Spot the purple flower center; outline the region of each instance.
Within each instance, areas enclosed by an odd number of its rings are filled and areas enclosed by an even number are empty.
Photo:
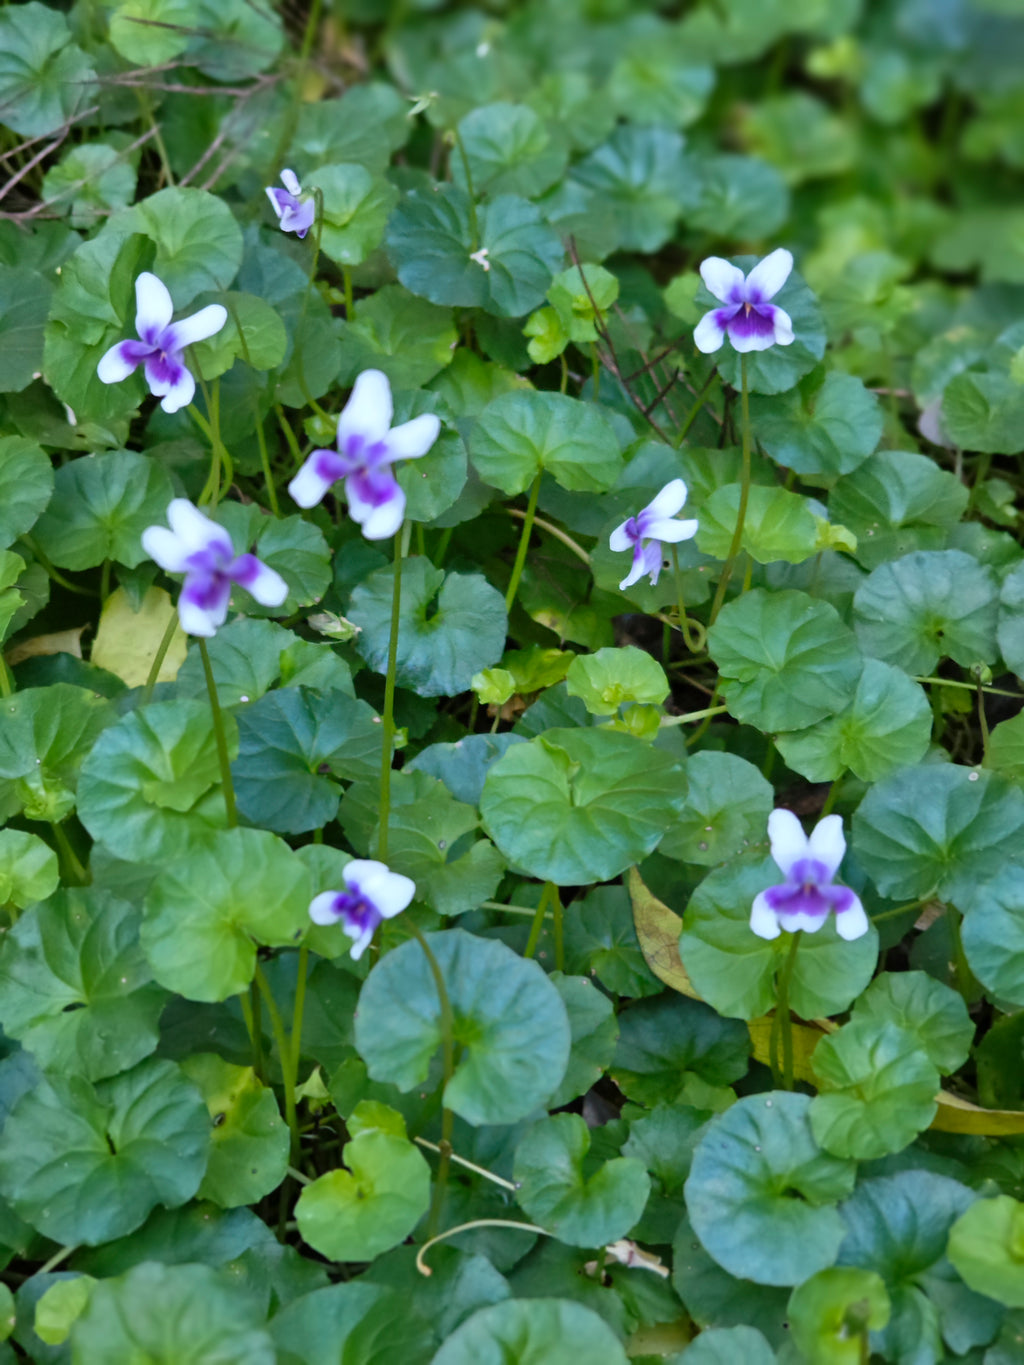
[[[832,874],[826,865],[813,859],[805,858],[794,863],[783,883],[767,889],[764,894],[769,907],[778,914],[787,915],[802,914],[823,920],[831,910],[840,913],[853,903],[854,893],[845,887],[832,885]]]
[[[363,896],[356,887],[340,893],[334,898],[333,909],[354,938],[368,931],[374,932],[382,921],[383,917],[375,905]]]

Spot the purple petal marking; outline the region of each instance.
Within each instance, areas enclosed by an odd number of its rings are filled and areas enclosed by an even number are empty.
[[[285,189],[269,188],[267,192],[273,199],[280,217],[284,214],[286,210],[295,210],[299,208],[299,200]]]
[[[257,581],[264,567],[256,556],[250,553],[244,553],[236,558],[230,565],[227,572],[230,579],[242,587],[248,589]]]
[[[230,595],[230,583],[225,575],[218,573],[207,574],[201,571],[191,571],[186,576],[181,595],[188,602],[206,612],[216,613],[226,605]]]
[[[350,462],[332,450],[320,449],[313,452],[313,468],[318,477],[327,482],[332,483],[343,477],[350,472]]]
[[[360,469],[349,475],[346,484],[346,490],[361,502],[373,508],[384,506],[401,494],[396,480],[388,468],[375,469],[367,467]]]
[[[154,347],[144,341],[125,340],[119,344],[118,352],[125,364],[129,364],[135,367],[144,362],[154,353]]]
[[[145,361],[145,374],[151,387],[158,386],[165,388],[173,388],[180,383],[185,369],[177,352],[165,350],[151,350]]]
[[[796,885],[786,883],[779,886],[768,888],[763,895],[771,909],[777,914],[791,915],[801,913],[814,918],[825,919],[831,907],[829,901],[818,887],[810,884]]]
[[[728,324],[723,323],[731,336],[748,337],[752,336],[763,337],[774,335],[774,307],[769,304],[758,306],[751,304],[738,309]]]

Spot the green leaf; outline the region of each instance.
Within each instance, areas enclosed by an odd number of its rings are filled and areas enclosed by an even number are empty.
[[[123,858],[139,861],[171,861],[182,855],[192,839],[206,831],[223,828],[226,821],[215,738],[209,707],[195,700],[154,703],[128,714],[96,741],[82,767],[80,819],[95,839],[105,844]],[[231,717],[224,716],[230,752],[237,748],[237,730]]]
[[[21,908],[46,899],[56,890],[59,882],[58,860],[53,850],[35,835],[15,829],[0,830],[0,903]]]
[[[196,27],[198,0],[122,0],[116,6],[110,20],[109,33],[111,46],[131,64],[146,66],[157,66],[171,61],[185,51],[190,39],[189,30]]]
[[[1001,589],[997,636],[1000,654],[1009,667],[1019,675],[1024,673],[1024,588],[1024,566],[1017,566],[1010,571],[1003,580]]]
[[[774,805],[774,790],[757,768],[742,757],[723,752],[700,751],[688,759],[686,767],[687,789],[686,798],[676,823],[670,826],[658,847],[659,853],[673,859],[702,866],[714,866],[725,862],[747,848],[764,842],[768,817]]]
[[[183,1060],[182,1071],[198,1088],[206,1104],[212,1124],[210,1156],[198,1195],[228,1209],[255,1203],[279,1187],[285,1177],[289,1160],[290,1137],[272,1090],[261,1084],[250,1067],[233,1066],[214,1054],[197,1052]]]
[[[492,734],[468,734],[455,742],[430,744],[404,765],[403,773],[422,771],[442,781],[457,801],[473,806],[478,806],[485,779],[493,763],[512,746],[524,742],[524,737],[510,733]],[[505,670],[485,670],[486,674]]]
[[[434,568],[425,558],[415,557],[403,564],[396,679],[422,696],[453,695],[468,690],[474,673],[499,661],[505,645],[507,619],[502,596],[481,575],[453,573]],[[370,574],[354,591],[347,617],[360,629],[357,650],[375,672],[386,672],[390,639],[394,568],[390,566]]]
[[[813,1053],[812,1065],[822,1091],[811,1101],[810,1126],[819,1145],[838,1156],[870,1161],[903,1149],[929,1125],[936,1112],[940,1075],[913,1034],[886,1020],[856,1017],[836,1032],[820,1039]]]
[[[619,440],[609,419],[595,406],[555,393],[531,391],[505,394],[492,401],[474,425],[470,441],[470,459],[481,479],[511,496],[526,490],[543,470],[549,472],[562,487],[573,492],[605,493],[619,476],[622,466]]]
[[[552,138],[541,117],[526,105],[496,103],[480,105],[460,120],[458,127],[462,155],[467,159],[473,189],[477,195],[516,194],[528,199],[536,197],[560,179],[566,166],[567,150],[564,140]],[[467,190],[466,172],[460,156],[452,158],[452,172],[455,183]]]
[[[0,437],[0,548],[6,547],[32,528],[49,501],[53,490],[54,477],[49,459],[40,447],[19,436]]]
[[[747,1334],[756,1329],[775,1345],[780,1346],[789,1339],[787,1320],[787,1291],[732,1277],[707,1253],[695,1235],[689,1218],[684,1216],[680,1222],[673,1244],[673,1284],[695,1322],[704,1329],[740,1325]],[[732,1359],[720,1365],[734,1365]]]
[[[855,1020],[871,1020],[878,1024],[888,1020],[914,1036],[932,1063],[944,1074],[951,1074],[959,1069],[968,1058],[975,1031],[975,1025],[960,994],[923,971],[881,972],[857,1001],[853,1016]]]
[[[154,1051],[159,1041],[158,1022],[168,997],[155,983],[139,945],[139,914],[129,904],[97,890],[66,890],[24,914],[4,938],[0,954],[0,1019],[6,1034],[19,1040],[44,1069],[97,1081],[130,1068]]]
[[[997,869],[991,879],[972,889],[964,903],[969,907],[962,926],[963,947],[971,970],[987,990],[1009,1005],[1024,1009],[1024,901],[1024,873],[1018,864],[1006,862],[1019,845],[1019,833],[1013,842],[987,860],[986,876]]]
[[[281,50],[284,39],[282,21],[276,10],[268,6],[253,7],[249,0],[199,0],[195,29],[186,53],[186,61],[214,80],[229,84],[245,81],[270,67]]]
[[[609,991],[615,994],[638,998],[661,991],[660,984],[647,967],[636,935],[627,894],[621,886],[596,887],[583,898],[573,900],[564,910],[564,933],[567,968],[571,971],[593,976]]]
[[[93,1287],[96,1282],[92,1277],[79,1275],[69,1279],[56,1279],[37,1301],[33,1324],[34,1333],[49,1346],[58,1346],[65,1342],[72,1326],[86,1306]]]
[[[608,140],[573,168],[570,180],[592,191],[594,205],[608,221],[615,245],[623,249],[656,252],[670,237],[680,213],[680,204],[686,181],[686,165],[682,154],[683,138],[677,133],[663,127],[639,127],[632,123],[619,126]]]
[[[883,1329],[889,1319],[891,1303],[883,1281],[875,1272],[848,1267],[833,1267],[819,1272],[794,1290],[789,1302],[789,1315],[794,1342],[811,1365],[859,1365],[863,1358],[861,1340],[863,1331]]]
[[[289,946],[297,943],[309,925],[308,908],[312,895],[310,875],[301,859],[282,840],[263,830],[235,829],[221,834],[216,841],[194,844],[155,880],[146,898],[141,943],[157,980],[186,998],[199,1001],[219,1001],[243,990],[253,978],[257,946]]]
[[[848,769],[865,782],[877,781],[900,769],[923,761],[931,740],[933,713],[923,688],[895,666],[867,658],[853,698],[846,709],[806,730],[778,736],[777,747],[788,765],[811,781],[833,781]]]
[[[379,773],[382,737],[379,719],[368,704],[333,692],[321,695],[303,687],[292,687],[267,694],[238,714],[239,749],[232,770],[239,813],[250,823],[281,833],[296,834],[323,827],[336,815],[340,792],[337,782],[322,774],[353,779],[374,777]]]
[[[830,515],[858,536],[857,558],[869,568],[918,548],[942,548],[946,541],[941,529],[956,525],[968,505],[969,491],[952,473],[939,469],[930,458],[905,451],[881,451],[837,482],[829,497]]]
[[[585,1165],[591,1142],[585,1121],[577,1115],[565,1113],[541,1120],[529,1128],[516,1147],[514,1171],[518,1201],[530,1219],[545,1226],[565,1244],[587,1247],[601,1247],[627,1234],[641,1216],[650,1191],[650,1179],[641,1161],[625,1156],[606,1161],[593,1170],[594,1160]]]
[[[570,1026],[559,992],[535,962],[524,960],[498,941],[476,938],[457,929],[427,936],[443,976],[454,1016],[454,1038],[463,1046],[444,1094],[444,1104],[473,1125],[518,1122],[546,1100],[564,1076],[570,1049]],[[355,1022],[356,1045],[374,1080],[390,1082],[406,1093],[426,1080],[441,1038],[440,1012],[433,975],[419,942],[408,941],[384,956],[372,970],[362,990]]]
[[[295,637],[281,626],[269,621],[243,617],[229,622],[206,644],[221,707],[233,707],[257,700],[269,691],[280,675],[283,652],[294,643]],[[179,696],[206,700],[207,692],[200,651],[193,646],[177,674],[176,685]]]
[[[1024,386],[1010,374],[968,371],[953,377],[943,390],[942,411],[942,424],[951,441],[968,449],[989,453],[1011,454],[1019,450],[1019,433],[1024,417]]]
[[[55,132],[95,96],[95,74],[82,50],[71,42],[71,31],[63,14],[33,0],[29,3],[10,7],[0,16],[0,107],[5,125],[13,132],[25,138],[45,137]]]
[[[80,769],[114,715],[109,702],[95,693],[68,684],[56,683],[48,687],[27,689],[3,700],[0,710],[4,722],[0,730],[0,778],[6,779],[0,789],[16,809],[22,809],[29,820],[61,821],[73,810]]]
[[[136,195],[137,173],[131,153],[103,142],[82,143],[68,151],[57,165],[50,168],[44,177],[42,191],[44,199],[61,214],[66,214],[72,227],[78,229],[89,229],[98,226],[113,212],[130,204]],[[37,283],[42,286],[45,282],[37,276]],[[50,292],[46,289],[43,298]]]
[[[646,651],[631,645],[621,647],[601,649],[592,654],[575,656],[566,675],[568,695],[581,697],[591,714],[601,716],[616,715],[622,703],[635,702],[660,705],[669,694],[669,682],[663,668]]]
[[[555,269],[561,265],[564,253],[559,237],[542,221],[539,211],[524,199],[506,193],[477,208],[477,231],[472,227],[471,202],[465,191],[453,184],[435,186],[430,195],[414,190],[407,194],[389,220],[385,246],[402,284],[413,293],[447,306],[478,307],[498,316],[521,317],[541,303]]]
[[[254,369],[263,371],[276,368],[284,360],[288,347],[288,334],[279,313],[261,298],[243,292],[232,291],[218,294],[214,299],[227,309],[227,321],[219,332],[189,349],[196,372],[208,381],[226,373],[238,358]]]
[[[819,544],[818,521],[811,509],[808,499],[782,488],[754,485],[750,489],[741,542],[743,548],[759,563],[785,562],[800,563],[810,558],[822,548]],[[702,552],[723,560],[729,555],[739,510],[741,489],[739,484],[727,484],[716,489],[701,507],[697,544]]]
[[[457,340],[452,311],[435,305],[410,293],[400,285],[387,285],[360,302],[353,319],[344,323],[341,334],[342,359],[339,383],[351,383],[362,370],[373,367],[382,370],[395,388],[417,388],[427,383],[452,362]]]
[[[872,454],[882,434],[882,416],[877,397],[855,376],[822,369],[814,371],[783,397],[767,398],[755,395],[750,404],[752,425],[764,450],[777,463],[814,482],[829,482],[856,469]]]
[[[201,291],[228,289],[241,263],[243,247],[241,230],[227,204],[215,195],[195,188],[174,186],[162,190],[143,200],[121,217],[119,222],[122,227],[148,237],[157,245],[152,270],[170,291],[177,309],[184,309]]]
[[[943,899],[968,905],[981,884],[996,873],[1005,860],[1015,858],[1024,826],[1024,792],[996,775],[955,765],[927,764],[897,772],[871,788],[853,817],[853,846],[858,861],[884,896],[899,900],[925,897],[936,893]]]
[[[349,1169],[335,1169],[303,1187],[295,1211],[300,1234],[309,1245],[332,1261],[370,1261],[406,1239],[430,1205],[430,1168],[421,1151],[406,1138],[379,1131],[364,1130],[343,1146],[342,1159]]]
[[[853,632],[843,624],[835,608],[798,591],[769,592],[757,588],[724,606],[714,626],[708,632],[708,648],[722,675],[722,695],[735,718],[767,732],[798,729],[841,711],[852,700],[863,665]]]
[[[775,1002],[773,979],[790,949],[788,934],[766,943],[749,928],[751,906],[756,895],[781,879],[773,860],[753,863],[737,862],[711,871],[694,893],[686,910],[679,949],[683,964],[701,998],[723,1015],[751,1020],[766,1014]],[[878,939],[874,928],[850,944],[839,938],[832,915],[819,930],[803,936],[794,962],[790,990],[790,1005],[803,1019],[835,1014],[845,1010],[872,979],[877,961]]]
[[[625,734],[602,730],[552,730],[539,738],[510,749],[490,770],[479,805],[485,828],[506,858],[530,875],[562,885],[586,885],[614,877],[652,851],[684,801],[677,767],[670,757]]]
[[[713,1120],[695,1152],[685,1191],[692,1227],[709,1253],[731,1274],[769,1285],[795,1285],[835,1262],[845,1230],[835,1204],[853,1189],[856,1165],[822,1152],[814,1141],[808,1118],[810,1098],[801,1094],[776,1092],[745,1097]]]
[[[465,443],[453,424],[447,427],[443,426],[439,437],[426,455],[415,460],[401,462],[396,469],[396,479],[406,495],[406,518],[412,521],[431,522],[452,510],[467,484],[468,464]],[[439,413],[444,421],[449,415],[442,401],[432,393],[419,391],[398,396],[395,406],[395,423],[401,423],[428,412]],[[467,516],[475,515],[477,507],[471,505]]]
[[[684,1361],[682,1356],[671,1356],[665,1365],[735,1365],[741,1359],[745,1365],[776,1365],[777,1357],[761,1332],[750,1326],[742,1326],[705,1328],[691,1342],[684,1354],[689,1356],[689,1361]]]
[[[790,390],[821,361],[825,349],[826,337],[824,320],[815,297],[798,272],[793,271],[773,301],[791,316],[795,340],[787,346],[776,346],[746,355],[747,386],[751,394],[780,394]],[[728,344],[718,354],[718,368],[722,378],[738,392],[742,389],[741,356]],[[697,294],[697,303],[703,306],[717,306],[717,302],[702,285]],[[757,263],[755,257],[735,257],[732,262],[747,272]]]
[[[150,1058],[127,1072],[93,1086],[78,1076],[43,1078],[15,1104],[0,1135],[0,1188],[18,1213],[46,1236],[58,1242],[97,1245],[135,1230],[157,1204],[175,1208],[196,1194],[206,1165],[210,1138],[209,1118],[198,1094],[174,1063]]]
[[[44,327],[48,317],[53,288],[51,281],[36,271],[22,266],[0,265],[0,392],[16,393],[26,388],[42,368]],[[15,438],[7,437],[1,446],[8,446]],[[7,479],[0,467],[0,478]],[[30,445],[23,441],[22,446]]]
[[[230,1276],[203,1265],[163,1265],[150,1260],[118,1278],[102,1280],[93,1289],[87,1307],[72,1329],[73,1358],[82,1365],[110,1365],[113,1360],[152,1362],[157,1365],[271,1365],[277,1358],[270,1338],[264,1330],[264,1306]]]
[[[648,1106],[687,1101],[694,1078],[713,1088],[723,1089],[746,1075],[750,1048],[750,1034],[740,1022],[722,1018],[703,1003],[672,993],[634,1004],[620,1017],[620,1036],[611,1073],[618,1087],[634,1101]]]
[[[69,462],[57,470],[53,497],[34,533],[47,557],[59,567],[80,570],[94,567],[110,560],[134,568],[148,558],[141,544],[141,533],[149,526],[163,522],[175,489],[166,470],[151,457],[120,449]]]
[[[596,989],[588,976],[567,976],[555,971],[552,977],[566,1007],[572,1034],[569,1066],[560,1084],[546,1104],[549,1109],[560,1108],[588,1092],[601,1078],[611,1063],[615,1050],[618,1030],[613,1003],[605,994]]]
[[[587,1365],[628,1365],[628,1358],[617,1336],[596,1313],[572,1301],[558,1298],[536,1298],[520,1300],[512,1299],[478,1310],[450,1335],[432,1360],[431,1365],[554,1365],[568,1359],[567,1351],[577,1360],[586,1360]]]
[[[687,227],[711,233],[718,239],[770,239],[782,228],[790,213],[790,195],[784,179],[776,169],[759,159],[731,154],[687,158],[689,174],[683,193],[683,212]]]
[[[947,657],[966,667],[978,662],[993,663],[997,657],[996,632],[999,590],[994,571],[960,550],[922,551],[878,566],[856,592],[854,601],[857,635],[863,650],[912,674],[931,674],[940,658]]]
[[[329,163],[359,163],[375,174],[385,172],[391,152],[401,147],[408,137],[411,122],[406,118],[408,106],[394,87],[378,82],[352,84],[340,99],[325,99],[302,104],[287,164],[320,166]]]
[[[321,166],[304,179],[303,191],[321,190],[324,212],[320,240],[321,250],[339,266],[348,267],[360,265],[381,244],[389,214],[399,200],[398,190],[382,177],[376,177],[361,164],[339,164]]]
[[[949,1259],[970,1288],[1007,1306],[1018,1308],[1024,1307],[1024,1205],[1006,1194],[994,1198],[980,1199],[959,1217],[950,1230],[948,1248]]]
[[[258,603],[242,587],[234,586],[231,602],[236,610],[248,616],[293,613],[300,608],[317,603],[327,590],[331,580],[330,550],[320,529],[299,515],[276,517],[263,514],[255,504],[228,503],[221,506],[218,520],[226,527],[240,553],[251,549],[262,561],[281,575],[289,589],[288,598],[279,606],[269,607]]]

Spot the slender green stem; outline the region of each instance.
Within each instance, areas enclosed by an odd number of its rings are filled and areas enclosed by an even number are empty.
[[[681,446],[698,415],[704,406],[707,393],[717,374],[717,370],[713,369],[697,395],[695,402],[687,416],[676,439],[676,447]]]
[[[781,1071],[782,1087],[788,1091],[793,1090],[793,1036],[792,1021],[789,1008],[789,989],[802,930],[798,930],[792,936],[787,956],[777,978],[776,993],[776,1018],[781,1036],[781,1046],[782,1054]],[[773,1065],[776,1056],[773,1048]]]
[[[442,567],[453,535],[454,527],[450,526],[442,530],[433,556],[433,562],[437,568]]]
[[[261,1014],[259,992],[254,980],[250,985],[247,992],[243,992],[239,997],[239,1003],[249,1038],[252,1057],[252,1065],[254,1073],[261,1082],[265,1080],[263,1063]]]
[[[451,1162],[471,1171],[512,1192],[516,1192],[520,1187],[513,1182],[508,1181],[488,1170],[451,1152],[450,1157]],[[441,1146],[417,1135],[413,1140],[419,1145],[436,1153],[442,1154]]]
[[[79,1249],[79,1243],[61,1248],[42,1265],[35,1275],[45,1275],[53,1271]]]
[[[871,922],[873,924],[904,914],[913,909],[917,909],[923,906],[926,902],[927,898],[912,901],[880,913],[875,915],[870,916]]]
[[[592,343],[591,347],[592,379],[594,392],[593,397],[595,402],[598,401],[600,390],[601,367],[600,356],[596,343]]]
[[[237,814],[227,740],[214,677],[205,638],[200,637],[198,643],[211,709],[213,727],[221,774],[228,828],[234,828],[237,824]]]
[[[291,1048],[292,1073],[297,1085],[301,1054],[303,1022],[307,980],[309,949],[304,945],[299,949],[295,994],[290,1042]]]
[[[703,716],[697,729],[686,739],[688,749],[697,744],[710,727],[714,715],[718,714],[716,703],[721,680],[717,679],[707,708],[704,708]]]
[[[255,966],[254,980],[267,1010],[279,1056],[282,1073],[286,1122],[291,1136],[291,1160],[293,1165],[300,1165],[300,1141],[295,1100],[296,1076],[292,1060],[292,1045],[284,1027],[283,1021],[267,978],[257,958]]]
[[[312,1183],[312,1178],[307,1175],[295,1167],[290,1165],[286,1168],[288,1175],[302,1185],[307,1185]]]
[[[724,705],[716,705],[696,711],[676,716],[663,716],[659,723],[662,728],[675,726],[697,721],[708,721],[715,716],[727,712],[728,708]]]
[[[158,122],[155,117],[147,92],[142,86],[137,86],[136,91],[137,99],[145,119],[152,131],[159,158],[164,179],[171,188],[175,185],[175,180],[166,148]]]
[[[307,16],[307,20],[300,49],[295,79],[297,96],[291,100],[286,117],[283,122],[272,164],[273,168],[272,177],[276,177],[282,165],[290,142],[294,134],[301,105],[301,93],[313,45],[319,26],[322,4],[322,0],[313,0]]]
[[[387,856],[390,810],[390,794],[392,763],[392,748],[394,736],[394,698],[396,682],[397,654],[400,622],[402,562],[407,552],[411,523],[406,523],[395,536],[393,594],[388,656],[382,724],[382,749],[379,814],[378,857],[381,862],[386,862]]]
[[[560,896],[556,887],[552,884],[551,900],[553,911],[553,928],[555,963],[556,970],[564,973],[565,967],[564,940],[563,931],[563,908]]]
[[[551,893],[553,890],[557,898],[557,890],[552,882],[545,882],[536,908],[527,943],[523,954],[524,958],[531,959],[535,954]]]
[[[821,817],[827,816],[833,811],[845,774],[845,768],[834,780],[831,785],[821,811]]]
[[[479,230],[476,206],[476,198],[469,161],[457,127],[451,130],[450,136],[459,153],[466,182],[470,220],[471,254],[477,251],[479,246]]]
[[[73,593],[80,596],[98,598],[99,594],[96,590],[83,587],[69,580],[58,571],[31,536],[24,536],[20,538],[43,568],[49,578],[60,586]]]
[[[444,1096],[454,1073],[455,1055],[454,1019],[444,977],[439,964],[426,938],[411,917],[408,922],[424,953],[435,984],[439,1005],[443,1076],[442,1085],[442,1130],[439,1148],[439,1161],[427,1230],[429,1238],[437,1234],[440,1225],[451,1158],[451,1142],[454,1120],[454,1113],[444,1105]]]
[[[691,654],[698,654],[705,648],[706,634],[701,622],[687,617],[682,575],[678,560],[677,546],[672,544],[671,549],[679,617],[679,628],[683,636],[685,645]]]
[[[342,270],[343,283],[345,303],[345,311],[346,321],[351,323],[354,317],[354,298],[352,277],[352,273],[350,267],[344,266]]]
[[[91,881],[90,875],[79,859],[71,845],[66,833],[61,824],[57,822],[49,822],[58,852],[62,880],[65,884],[83,886],[88,885]]]
[[[591,556],[569,535],[556,525],[538,516],[534,516],[533,523],[534,528],[542,529],[564,545],[585,564],[589,567],[591,563]],[[506,507],[505,510],[508,515],[516,519],[525,521],[528,512],[520,508]],[[439,561],[434,560],[439,566]]]
[[[750,424],[746,356],[741,354],[742,460],[740,494],[736,523],[727,559],[716,592],[709,617],[709,624],[713,624],[723,603],[736,561],[742,550],[743,534],[751,480],[751,428]]]
[[[982,739],[982,763],[986,761],[988,756],[990,740],[990,734],[987,716],[984,703],[984,692],[980,679],[977,684],[977,709],[978,721]]]
[[[559,392],[564,396],[567,391],[569,375],[568,364],[564,351],[559,355],[560,365],[560,383]]]
[[[102,565],[101,570],[100,596],[101,604],[105,604],[111,593],[111,573],[112,567],[109,559],[105,559]]]
[[[871,1353],[869,1329],[865,1326],[859,1334],[859,1343],[860,1365],[870,1365],[870,1359]]]
[[[254,397],[254,411],[256,433],[260,454],[261,463],[270,510],[275,517],[281,514],[267,446],[266,435],[258,402]]]
[[[2,653],[0,653],[0,697],[6,698],[12,696],[15,690],[12,675],[3,657]]]
[[[1001,689],[973,682],[967,682],[932,676],[915,676],[913,680],[922,684],[933,684],[945,687],[964,690],[977,691],[988,694],[1013,698],[1017,700],[1024,700],[1024,694]]]
[[[947,904],[945,909],[951,942],[957,990],[968,1005],[975,998],[977,984],[963,948],[961,932],[961,914],[953,905]]]
[[[534,522],[540,489],[541,476],[539,472],[531,488],[522,531],[505,600],[506,611],[510,613],[513,605],[524,566]]]
[[[301,448],[295,436],[290,424],[286,419],[282,405],[277,403],[274,408],[282,433],[285,438],[297,467],[304,461]]]
[[[166,629],[152,661],[145,685],[142,700],[143,704],[148,703],[150,699],[168,650],[178,627],[178,618],[176,610],[172,609]]]
[[[553,1235],[537,1225],[513,1220],[485,1218],[472,1220],[458,1225],[432,1237],[423,1244],[417,1254],[415,1263],[419,1272],[428,1278],[433,1272],[425,1263],[425,1256],[431,1247],[448,1238],[479,1227],[501,1227],[535,1233],[541,1235]]]

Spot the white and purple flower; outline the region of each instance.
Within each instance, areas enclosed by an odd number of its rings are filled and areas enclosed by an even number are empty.
[[[142,272],[136,280],[136,329],[140,339],[121,341],[107,351],[99,361],[97,371],[99,379],[107,385],[123,381],[141,364],[151,393],[162,399],[161,406],[169,414],[191,403],[195,392],[195,380],[183,360],[184,348],[213,336],[223,328],[227,319],[227,310],[220,304],[208,305],[189,318],[172,322],[173,304],[166,286],[152,273]]]
[[[797,816],[787,809],[775,809],[769,817],[768,826],[772,857],[784,876],[784,882],[760,893],[753,902],[749,927],[762,939],[775,939],[782,930],[815,932],[823,925],[830,912],[835,912],[837,933],[846,940],[856,939],[868,931],[869,922],[859,897],[849,888],[832,884],[846,849],[841,816],[832,814],[820,820],[810,836],[805,835]]]
[[[309,907],[310,918],[318,925],[331,926],[340,923],[345,933],[354,940],[350,954],[355,961],[362,955],[382,921],[394,917],[407,907],[415,894],[415,883],[408,877],[391,871],[380,861],[355,859],[346,864],[342,874],[346,889],[342,891],[329,890],[315,897]]]
[[[273,607],[283,605],[289,590],[283,578],[251,553],[236,556],[229,536],[224,529],[208,518],[186,499],[176,497],[168,506],[167,517],[170,528],[151,526],[142,533],[141,541],[146,552],[165,572],[186,575],[178,603],[178,612],[182,629],[192,636],[213,637],[226,618],[233,583],[243,587],[262,605]]]
[[[280,178],[285,188],[267,187],[266,192],[279,221],[281,230],[287,232],[294,231],[299,239],[304,238],[315,219],[315,201],[311,195],[304,195],[297,177],[291,169],[283,169]]]
[[[694,332],[695,345],[702,352],[709,353],[720,349],[727,335],[736,351],[741,353],[768,349],[774,345],[790,345],[795,338],[789,313],[770,302],[786,282],[793,267],[793,257],[787,249],[779,248],[763,259],[745,277],[741,270],[722,258],[710,257],[700,265],[700,274],[707,288],[725,306],[713,310],[701,320]]]
[[[687,488],[683,479],[675,479],[666,485],[647,506],[612,531],[609,543],[613,551],[633,550],[633,563],[629,573],[619,585],[621,591],[633,585],[645,574],[649,574],[651,586],[656,586],[662,565],[663,542],[676,543],[693,537],[698,529],[698,520],[675,520],[676,515],[682,508],[687,498]]]
[[[393,405],[389,381],[381,371],[370,369],[359,374],[348,401],[338,419],[337,450],[315,449],[287,487],[292,498],[300,507],[309,508],[319,503],[332,484],[343,477],[349,513],[369,540],[385,539],[395,534],[403,522],[406,499],[390,467],[397,460],[420,458],[432,447],[440,432],[440,418],[426,413],[392,429]]]

